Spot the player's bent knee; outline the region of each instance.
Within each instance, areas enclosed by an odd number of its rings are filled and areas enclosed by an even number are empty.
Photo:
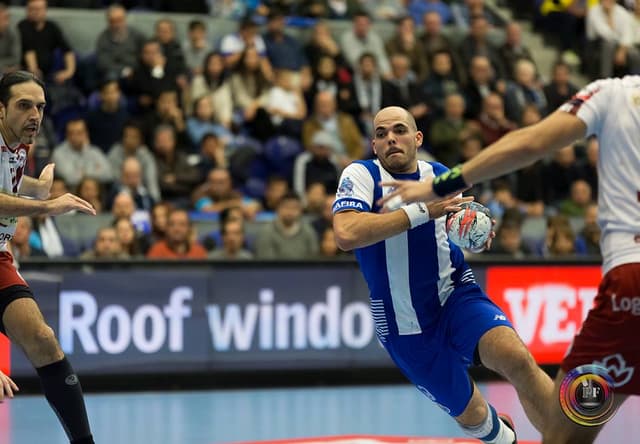
[[[31,359],[37,357],[41,359],[52,360],[61,359],[63,355],[55,335],[53,329],[44,323],[40,323],[31,334],[25,335],[25,343],[21,344]]]

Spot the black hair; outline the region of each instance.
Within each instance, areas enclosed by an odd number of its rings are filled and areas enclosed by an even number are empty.
[[[11,97],[11,87],[18,84],[29,82],[34,82],[44,90],[45,90],[45,86],[42,80],[30,72],[21,70],[5,73],[0,79],[0,103],[2,103],[6,108]]]

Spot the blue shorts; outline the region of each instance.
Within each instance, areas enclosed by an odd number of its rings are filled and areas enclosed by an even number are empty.
[[[467,370],[473,363],[477,344],[484,333],[497,326],[507,326],[513,328],[503,311],[491,301],[478,285],[470,284],[456,289],[449,297],[432,327],[420,334],[388,337],[384,344],[391,357],[404,374],[418,389],[453,417],[461,415],[471,398],[473,389]]]

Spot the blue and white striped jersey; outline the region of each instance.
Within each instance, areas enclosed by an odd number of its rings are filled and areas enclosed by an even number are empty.
[[[446,229],[446,217],[444,216],[370,246],[356,249],[355,254],[370,291],[371,307],[378,337],[384,342],[388,336],[420,334],[435,322],[441,308],[456,288],[475,281],[472,271],[466,263],[462,251],[448,240]],[[343,171],[333,208],[334,213],[349,210],[378,213],[381,208],[374,203],[389,189],[382,190],[378,182],[393,179],[416,180],[436,176],[448,170],[441,163],[418,161],[418,172],[411,174],[392,174],[386,171],[377,160],[355,161]]]

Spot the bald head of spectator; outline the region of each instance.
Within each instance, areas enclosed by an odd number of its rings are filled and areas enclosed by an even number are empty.
[[[337,107],[335,95],[329,91],[321,91],[316,94],[314,105],[314,112],[317,117],[322,120],[327,120],[335,116]]]
[[[127,192],[119,192],[115,197],[113,201],[112,210],[112,215],[116,218],[124,217],[130,219],[135,211],[135,203],[132,196]]]
[[[118,36],[122,35],[126,32],[127,26],[127,18],[126,9],[122,5],[116,4],[112,4],[107,8],[106,12],[106,16],[108,27],[109,32],[114,36]]]
[[[142,168],[139,160],[135,157],[129,156],[123,161],[121,175],[121,184],[133,190],[134,190],[142,185]]]
[[[535,65],[530,61],[525,59],[521,59],[515,64],[514,71],[514,77],[517,83],[526,87],[531,87],[535,85],[536,79],[536,70]]]

